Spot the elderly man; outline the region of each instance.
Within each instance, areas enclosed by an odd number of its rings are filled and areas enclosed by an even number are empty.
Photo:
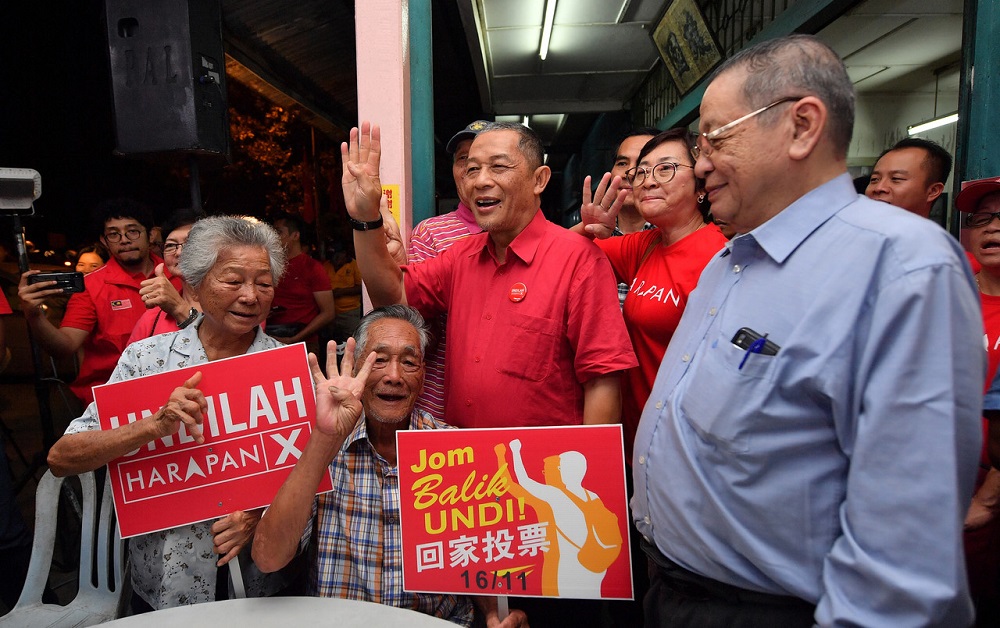
[[[951,170],[952,158],[941,146],[932,141],[919,138],[905,138],[881,154],[875,165],[865,192],[868,198],[894,205],[928,219],[934,203],[942,193]]]
[[[428,332],[422,317],[410,307],[397,305],[377,309],[365,316],[346,348],[342,368],[344,374],[339,376],[334,343],[328,343],[328,378],[322,374],[315,355],[309,354],[317,394],[317,426],[300,459],[258,525],[253,551],[254,560],[265,573],[283,568],[296,554],[302,541],[311,537],[309,592],[314,595],[363,600],[411,609],[468,626],[472,624],[473,608],[468,598],[444,595],[406,593],[402,588],[401,535],[399,524],[399,492],[395,432],[408,429],[440,429],[448,426],[413,408],[422,388]],[[329,466],[334,480],[334,491],[313,499],[319,482]],[[522,613],[513,613],[502,626],[517,626],[524,617]],[[495,611],[487,617],[490,626],[501,625]]]
[[[543,163],[542,143],[530,129],[518,124],[490,124],[477,135],[471,146],[463,184],[473,212],[484,233],[468,237],[436,258],[401,268],[390,258],[381,229],[379,168],[380,148],[379,129],[366,123],[352,130],[350,145],[342,145],[344,166],[343,185],[361,271],[374,305],[407,302],[427,317],[448,313],[445,385],[445,418],[458,427],[504,427],[616,422],[620,416],[620,371],[637,365],[617,304],[614,277],[607,259],[592,242],[547,221],[538,206],[551,172]]]
[[[667,352],[639,426],[635,447],[633,515],[656,570],[645,603],[648,626],[970,625],[972,614],[962,555],[961,536],[980,447],[979,403],[985,366],[978,299],[958,243],[932,223],[857,196],[845,167],[854,118],[854,91],[842,62],[830,48],[808,35],[767,41],[736,54],[716,71],[701,101],[698,176],[704,177],[713,212],[741,232],[704,270]]]
[[[39,271],[28,271],[22,275],[18,292],[25,317],[40,345],[54,356],[68,356],[82,348],[84,355],[78,375],[69,388],[84,403],[93,402],[92,387],[107,382],[127,343],[134,326],[146,310],[140,291],[142,282],[155,276],[154,270],[163,260],[150,252],[150,231],[153,225],[152,215],[146,207],[128,198],[102,202],[95,210],[95,218],[102,230],[100,240],[111,256],[106,265],[84,277],[85,291],[70,297],[60,328],[56,328],[47,318],[42,307],[47,298],[61,294],[61,290],[53,287],[55,282],[28,283],[28,278]],[[178,291],[181,283],[167,272],[166,276]]]

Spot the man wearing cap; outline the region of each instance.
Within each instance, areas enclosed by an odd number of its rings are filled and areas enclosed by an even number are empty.
[[[993,178],[969,183],[956,197],[956,207],[965,214],[962,227],[967,231],[969,250],[981,267],[976,276],[982,310],[985,343],[988,359],[986,383],[1000,390],[1000,385],[994,379],[1000,360],[1000,223],[996,219],[1000,214],[1000,179]],[[973,497],[965,522],[964,542],[970,590],[976,607],[977,625],[1000,625],[1000,470],[991,467],[987,447],[983,449]],[[989,417],[994,409],[1000,409],[997,393],[989,390],[984,403],[984,414]],[[1000,440],[1000,421],[994,421],[993,430]],[[989,433],[990,423],[984,420],[984,429]]]
[[[421,221],[411,233],[408,260],[412,264],[434,258],[460,240],[483,231],[476,222],[462,184],[469,152],[473,139],[489,122],[476,120],[457,133],[449,141],[445,149],[453,156],[453,176],[460,201],[455,211]],[[446,327],[447,315],[442,315],[431,321],[431,328],[435,341],[426,358],[425,382],[423,391],[417,401],[417,408],[430,414],[440,421],[444,418],[444,362],[446,346]]]

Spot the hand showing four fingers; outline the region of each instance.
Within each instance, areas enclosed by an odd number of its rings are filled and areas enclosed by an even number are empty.
[[[309,354],[309,364],[312,372],[316,393],[316,426],[324,434],[346,438],[354,427],[362,413],[362,396],[375,360],[375,352],[369,353],[355,376],[354,371],[354,351],[356,344],[354,338],[348,338],[340,370],[337,365],[336,342],[330,341],[327,347],[327,375],[323,374],[315,354]]]

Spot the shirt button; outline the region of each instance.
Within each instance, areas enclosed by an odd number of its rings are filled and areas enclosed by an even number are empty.
[[[659,401],[655,404],[655,408],[658,409],[662,409],[663,407],[663,401]]]
[[[645,524],[650,525],[651,523],[649,516],[645,516],[643,519],[643,520]]]
[[[485,316],[486,320],[492,320],[492,314],[486,314]]]
[[[475,362],[478,363],[481,361],[481,357],[477,356],[474,359]]]
[[[645,461],[645,457],[644,456],[640,456],[638,459],[639,464],[642,465],[643,465]]]
[[[682,362],[684,362],[686,363],[690,361],[691,357],[689,354],[686,354],[682,356]]]
[[[467,398],[466,402],[465,402],[467,407],[471,407],[472,403],[470,399],[469,401]]]
[[[741,272],[742,269],[740,265],[737,264],[733,266],[733,273],[737,274]]]
[[[715,316],[717,311],[717,309],[713,307],[709,311],[709,315],[711,316]]]

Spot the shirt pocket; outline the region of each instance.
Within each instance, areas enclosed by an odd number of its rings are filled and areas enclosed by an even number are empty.
[[[504,344],[498,355],[497,370],[503,374],[534,382],[541,381],[549,372],[557,360],[559,344],[563,335],[560,321],[528,315],[514,313],[510,319],[510,335],[505,339],[500,339]]]
[[[747,352],[720,337],[716,344],[707,348],[699,363],[688,374],[690,380],[678,405],[682,416],[702,438],[731,453],[746,453],[752,449],[752,436],[762,417],[763,407],[774,387],[773,380],[780,354],[773,356]]]

